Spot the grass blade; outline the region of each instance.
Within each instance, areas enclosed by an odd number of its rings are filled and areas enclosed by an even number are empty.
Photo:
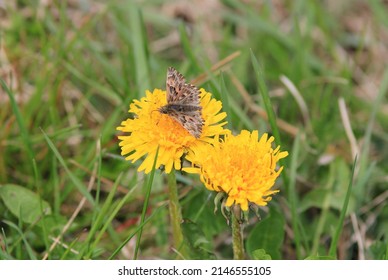
[[[95,204],[94,200],[90,193],[88,192],[86,187],[84,185],[69,169],[62,156],[51,140],[43,130],[42,128],[41,130],[45,139],[49,146],[52,151],[65,170],[68,175],[70,179],[80,192],[87,198],[90,203],[94,206]]]
[[[27,153],[30,163],[32,173],[38,174],[40,173],[36,171],[38,170],[33,170],[34,162],[35,155],[33,150],[32,143],[23,118],[17,104],[13,93],[8,87],[4,81],[4,80],[0,78],[0,82],[1,86],[7,93],[9,97],[12,109],[14,114],[16,118],[17,123],[20,130],[21,136],[22,139],[26,148]]]
[[[301,259],[301,252],[302,252],[301,248],[300,235],[298,225],[302,224],[297,213],[297,200],[295,186],[297,174],[298,158],[300,150],[300,134],[298,133],[294,142],[293,147],[291,154],[290,173],[290,179],[288,197],[289,202],[291,210],[291,220],[293,231],[296,249],[296,254],[298,259]]]
[[[367,178],[367,172],[370,167],[370,150],[371,142],[373,127],[375,123],[377,113],[378,113],[379,109],[384,102],[383,102],[385,94],[388,92],[388,69],[387,67],[384,73],[381,84],[379,90],[378,94],[373,104],[372,111],[369,120],[368,125],[365,132],[364,139],[363,149],[361,152],[359,167],[358,178],[361,178],[357,182],[355,186],[355,194],[361,201],[365,193],[365,185]]]
[[[198,63],[195,55],[193,51],[193,48],[190,42],[189,38],[187,34],[185,25],[182,22],[179,26],[179,32],[182,45],[184,51],[192,65],[194,69],[195,70],[193,71],[198,73],[202,72],[201,68]]]
[[[231,122],[232,118],[231,114],[231,110],[229,102],[229,96],[230,96],[227,88],[225,82],[223,73],[221,72],[220,78],[221,80],[221,98],[223,110],[227,115],[226,119],[228,123],[227,122],[227,126],[230,130],[232,128],[232,124]]]
[[[141,223],[139,225],[133,233],[125,239],[122,243],[112,254],[108,259],[108,260],[112,260],[121,250],[141,229],[156,215],[160,210],[166,206],[166,204],[164,204],[159,207],[146,219]]]
[[[145,220],[146,211],[148,207],[150,195],[152,187],[155,172],[155,168],[159,152],[159,147],[156,152],[155,158],[153,164],[151,172],[145,185],[146,187],[146,195],[145,200],[143,206],[141,217],[141,222],[142,224]],[[134,254],[134,259],[136,260],[138,256],[138,254],[141,238],[143,228],[141,227],[139,230],[136,246]]]
[[[104,223],[103,227],[101,229],[98,234],[95,238],[92,246],[91,247],[91,248],[95,248],[98,244],[98,243],[101,239],[102,238],[111,222],[116,216],[119,211],[128,200],[133,193],[136,189],[136,187],[133,187],[117,204],[109,216]],[[117,181],[120,182],[119,178]]]
[[[143,95],[146,89],[150,89],[151,85],[150,80],[150,74],[148,68],[147,54],[146,52],[147,46],[144,32],[142,16],[140,9],[134,4],[130,4],[129,11],[129,17],[132,34],[131,33],[133,48],[133,55],[135,64],[136,72],[136,81],[139,95]]]
[[[262,69],[257,60],[252,50],[250,51],[251,59],[256,75],[260,92],[262,96],[264,103],[265,109],[267,113],[270,124],[275,140],[276,145],[282,146],[281,143],[279,130],[276,122],[276,118],[271,102],[268,90],[265,82],[263,73]],[[281,174],[286,188],[286,193],[290,192],[288,189],[289,187],[289,182],[286,170],[283,170]],[[284,162],[283,158],[280,162]]]
[[[21,239],[22,239],[25,246],[25,248],[29,258],[29,260],[36,260],[36,257],[33,250],[28,242],[24,231],[20,229],[20,227],[9,221],[4,220],[1,222],[3,222],[12,228],[14,228],[20,235]]]
[[[112,205],[115,195],[123,174],[121,173],[120,173],[112,188],[109,193],[109,194],[99,212],[98,211],[98,216],[94,219],[93,224],[89,232],[86,242],[86,247],[83,249],[87,251],[86,258],[90,258],[94,248],[102,234],[106,232],[105,231],[106,227],[110,224],[110,221],[105,220],[107,214],[110,206]],[[99,237],[95,237],[95,235],[97,231],[101,226],[104,230],[101,229],[99,233]],[[92,241],[94,241],[92,246],[91,243]],[[79,255],[82,257],[83,253]]]
[[[266,110],[272,131],[273,135],[274,135],[276,144],[281,146],[281,143],[279,130],[276,122],[276,118],[271,102],[266,84],[264,80],[264,74],[262,68],[259,64],[252,50],[251,51],[251,59],[256,75],[260,92],[264,102],[265,110]]]
[[[352,169],[351,178],[349,179],[349,183],[346,195],[342,209],[340,215],[339,222],[338,222],[336,230],[331,243],[329,251],[329,256],[334,257],[336,257],[336,251],[339,238],[340,234],[342,230],[344,220],[349,202],[350,197],[353,184],[353,180],[355,168],[357,161],[357,156],[354,161]]]

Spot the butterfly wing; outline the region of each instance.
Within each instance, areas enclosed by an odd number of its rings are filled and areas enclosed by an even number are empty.
[[[198,89],[198,88],[191,84],[185,84],[182,89],[181,100],[179,100],[179,103],[184,105],[199,106],[200,106],[200,93]]]
[[[199,95],[199,91],[197,87],[191,84],[187,84],[183,75],[174,68],[169,66],[167,73],[166,85],[167,97],[167,104],[177,104],[184,105],[186,104],[194,106],[200,106]]]
[[[172,67],[169,67],[167,73],[166,85],[167,97],[167,105],[163,106],[161,112],[169,115],[179,123],[191,134],[198,139],[202,132],[203,121],[200,103],[200,92],[194,85],[185,83],[185,77]]]
[[[196,138],[200,137],[202,133],[203,120],[200,111],[193,111],[183,114],[178,112],[174,112],[174,111],[169,113],[169,117],[170,116],[183,126],[186,130]]]
[[[185,79],[182,74],[179,73],[175,68],[171,67],[169,67],[167,73],[166,85],[167,97],[167,103],[172,103],[179,102],[180,99],[182,99],[182,88],[184,87],[185,83]]]

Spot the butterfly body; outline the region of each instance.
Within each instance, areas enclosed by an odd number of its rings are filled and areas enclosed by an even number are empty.
[[[159,109],[160,112],[164,114],[168,114],[175,111],[176,112],[180,112],[189,114],[192,113],[199,111],[203,108],[199,106],[190,105],[174,104],[167,104]]]
[[[179,123],[191,134],[196,138],[199,138],[202,132],[203,121],[202,114],[202,108],[200,105],[200,99],[199,90],[193,85],[186,83],[183,75],[173,68],[169,66],[167,73],[166,85],[167,97],[167,104],[159,108],[159,112],[163,114],[167,114]]]

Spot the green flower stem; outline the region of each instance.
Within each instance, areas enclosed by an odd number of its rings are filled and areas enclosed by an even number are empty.
[[[232,216],[232,235],[233,251],[234,259],[237,260],[244,260],[244,253],[243,234],[243,230],[242,223],[239,222],[238,217],[237,219],[233,213]]]
[[[172,170],[168,175],[169,199],[169,204],[170,222],[171,222],[174,246],[181,256],[184,258],[187,256],[187,248],[185,244],[181,227],[182,220],[182,216],[181,209],[178,197],[176,178],[175,174],[175,170]]]

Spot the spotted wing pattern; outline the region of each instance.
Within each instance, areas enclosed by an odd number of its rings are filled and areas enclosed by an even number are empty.
[[[167,104],[159,109],[159,112],[169,115],[179,123],[190,133],[195,137],[199,138],[202,132],[203,121],[202,114],[202,108],[200,105],[200,99],[199,90],[194,85],[186,83],[184,76],[172,67],[169,67],[167,73],[166,85],[167,99]]]

